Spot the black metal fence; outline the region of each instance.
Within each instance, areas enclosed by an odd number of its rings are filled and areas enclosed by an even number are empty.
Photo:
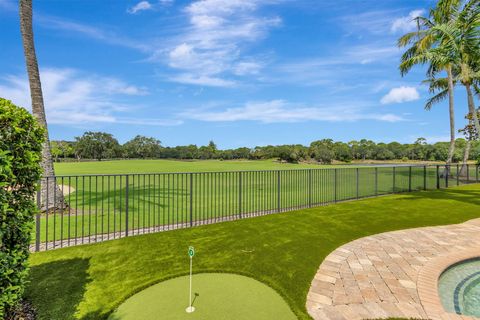
[[[251,171],[136,174],[44,177],[40,183],[57,185],[50,194],[37,192],[37,203],[57,203],[37,215],[31,250],[37,251],[95,242],[148,233],[189,227],[328,204],[336,202],[395,193],[444,188],[454,185],[479,182],[479,166],[448,166],[391,166]]]

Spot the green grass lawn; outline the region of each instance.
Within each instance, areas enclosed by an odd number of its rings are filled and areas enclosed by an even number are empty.
[[[268,170],[331,167],[332,166],[323,166],[316,164],[297,164],[281,163],[275,160],[230,160],[226,161],[216,160],[194,160],[188,161],[159,159],[157,160],[124,160],[102,161],[80,162],[73,162],[55,163],[56,175],[104,174],[146,173],[177,172],[193,172],[216,171],[260,170]]]
[[[67,196],[68,210],[62,214],[56,210],[40,218],[41,242],[79,238],[80,242],[89,241],[88,236],[141,228],[188,223],[200,223],[207,219],[221,219],[232,215],[295,209],[338,201],[405,191],[409,191],[409,167],[383,168],[345,166],[334,167],[330,166],[283,164],[273,161],[199,161],[145,160],[68,163],[59,163],[57,169],[59,174],[87,173],[108,174],[104,176],[60,176],[56,182],[65,190],[76,190]],[[423,167],[412,167],[411,190],[436,188],[436,167],[428,167],[425,173]],[[188,171],[197,173],[166,173],[129,175],[127,193],[127,176],[114,174],[118,172],[151,172],[160,167],[166,171]],[[248,170],[281,168],[280,171],[208,172],[212,170]],[[475,167],[471,166],[470,178],[475,178]],[[454,175],[450,181],[451,185],[458,184]],[[295,170],[309,167],[316,170]],[[445,181],[441,178],[440,185],[444,187]],[[426,174],[426,185],[424,185],[424,174]],[[452,168],[453,174],[457,168]]]
[[[190,244],[196,247],[195,272],[222,272],[242,274],[256,279],[275,289],[285,300],[299,319],[309,319],[304,306],[310,283],[317,269],[325,257],[338,246],[358,238],[387,231],[416,227],[457,223],[480,217],[480,185],[467,185],[462,187],[368,199],[242,220],[129,238],[101,243],[32,254],[30,283],[26,295],[38,309],[40,319],[104,319],[127,298],[151,285],[167,279],[188,273],[188,258],[185,251]]]

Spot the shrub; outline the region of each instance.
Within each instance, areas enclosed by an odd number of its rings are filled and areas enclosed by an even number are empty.
[[[36,184],[41,174],[40,162],[42,145],[44,138],[44,130],[38,125],[36,121],[25,109],[17,107],[7,100],[0,98],[0,319],[6,317],[8,312],[16,305],[23,293],[28,269],[27,262],[33,224],[33,217],[36,211],[34,199]]]

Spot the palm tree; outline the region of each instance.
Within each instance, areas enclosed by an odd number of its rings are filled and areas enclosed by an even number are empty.
[[[469,113],[473,116],[473,124],[477,131],[480,132],[480,124],[475,111],[474,98],[472,90],[472,84],[480,79],[480,70],[479,66],[480,53],[480,0],[469,0],[457,14],[455,19],[438,25],[433,28],[442,38],[442,43],[448,53],[447,59],[458,69],[458,80],[466,89]]]
[[[45,130],[45,140],[43,145],[41,166],[42,166],[44,177],[52,177],[55,175],[49,141],[45,111],[40,78],[34,43],[34,38],[32,24],[32,0],[19,0],[20,25],[22,37],[27,70],[29,79],[31,99],[32,101],[32,113],[39,123]],[[55,206],[64,207],[64,202],[63,195],[52,178],[48,183],[43,179],[41,186],[41,198],[42,200],[41,209],[46,211]],[[55,192],[55,200],[52,198]]]
[[[448,78],[436,78],[432,77],[421,82],[425,84],[428,84],[429,92],[434,95],[428,99],[425,105],[425,110],[429,111],[434,105],[439,103],[446,99],[448,95]],[[465,132],[466,138],[466,144],[464,149],[464,153],[460,175],[465,177],[467,168],[467,163],[470,155],[472,135],[468,129],[464,129],[459,131]],[[469,112],[466,118],[469,119],[469,124],[466,128],[473,127],[473,119]],[[454,85],[458,84],[458,73],[454,73]]]
[[[445,53],[444,59],[454,67],[456,72],[455,81],[460,83],[466,88],[468,112],[467,117],[469,123],[467,127],[472,127],[478,133],[480,133],[480,125],[474,102],[474,96],[472,90],[472,85],[480,79],[479,65],[480,39],[480,0],[471,0],[466,2],[460,10],[454,14],[454,18],[449,21],[433,26],[432,31],[436,32],[441,38],[441,42]],[[462,169],[459,175],[465,175],[466,173],[471,141],[473,135],[468,133],[469,130],[462,130],[466,132],[468,137],[465,149]]]
[[[403,55],[400,67],[403,76],[416,64],[430,64],[427,73],[430,79],[435,78],[438,73],[445,71],[448,77],[442,82],[443,90],[428,101],[426,106],[428,110],[433,103],[441,101],[448,95],[449,101],[450,129],[450,144],[449,153],[446,164],[451,164],[455,149],[454,88],[454,69],[458,70],[458,79],[465,87],[467,91],[469,114],[473,114],[473,121],[475,128],[480,129],[480,125],[476,115],[471,87],[477,75],[472,69],[472,62],[478,62],[479,38],[478,29],[480,0],[468,0],[462,7],[462,2],[458,0],[440,0],[436,8],[430,11],[430,18],[422,17],[416,18],[418,30],[407,34],[400,38],[397,44],[401,47],[410,46]]]
[[[440,1],[435,9],[430,10],[430,18],[424,17],[417,17],[416,19],[418,30],[414,32],[407,33],[398,40],[398,47],[404,47],[411,45],[404,53],[401,58],[400,69],[402,76],[406,75],[415,65],[422,64],[429,64],[428,73],[433,78],[439,71],[445,71],[447,75],[447,89],[449,104],[450,136],[450,145],[448,155],[446,162],[447,166],[451,164],[454,155],[455,147],[455,121],[454,98],[454,89],[452,67],[450,63],[446,63],[441,58],[443,55],[439,34],[431,31],[436,25],[450,20],[451,12],[454,11],[452,7],[457,7],[459,1],[452,0],[450,1]]]

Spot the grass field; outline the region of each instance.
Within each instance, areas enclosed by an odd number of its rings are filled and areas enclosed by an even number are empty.
[[[226,161],[214,160],[193,160],[189,161],[185,160],[123,160],[105,161],[75,162],[55,163],[56,175],[106,174],[146,173],[183,172],[225,171],[256,170],[272,170],[295,169],[309,168],[332,167],[315,164],[298,164],[282,163],[275,160],[230,160]]]
[[[167,279],[188,273],[188,258],[185,253],[187,247],[192,244],[196,249],[195,272],[225,272],[242,274],[256,279],[272,287],[281,295],[300,319],[308,319],[305,308],[305,299],[312,279],[318,267],[326,256],[337,247],[358,238],[387,231],[424,226],[458,223],[480,216],[480,184],[434,191],[410,193],[336,204],[332,205],[186,229],[126,238],[95,244],[31,254],[31,275],[27,296],[37,307],[40,319],[104,319],[118,306],[130,296],[151,285]]]
[[[316,165],[310,165],[315,170],[297,170],[288,168],[305,168],[298,165],[279,164],[273,161],[203,161],[187,162],[160,160],[135,160],[125,161],[73,163],[61,163],[71,172],[79,165],[78,172],[103,173],[105,176],[67,176],[58,178],[57,184],[63,185],[62,189],[72,191],[65,197],[69,207],[62,212],[54,211],[40,218],[40,238],[42,242],[67,240],[67,244],[93,241],[89,236],[106,234],[129,230],[133,233],[143,232],[152,227],[176,228],[185,224],[197,225],[224,219],[231,216],[249,215],[302,208],[340,201],[412,190],[435,189],[437,185],[436,167],[366,167],[344,166],[327,168]],[[227,165],[237,169],[256,168],[283,168],[284,170],[251,171],[245,172],[207,172],[211,170],[225,170]],[[185,171],[194,173],[170,173],[142,174],[137,171],[149,172],[160,163],[178,172]],[[452,175],[449,184],[463,183],[464,178],[458,181],[455,176],[456,168],[452,168]],[[130,175],[117,175],[113,172],[132,172],[136,170],[138,174]],[[475,167],[471,166],[470,178],[475,178]],[[440,186],[445,187],[445,179],[440,179]],[[217,164],[225,166],[218,169]]]

